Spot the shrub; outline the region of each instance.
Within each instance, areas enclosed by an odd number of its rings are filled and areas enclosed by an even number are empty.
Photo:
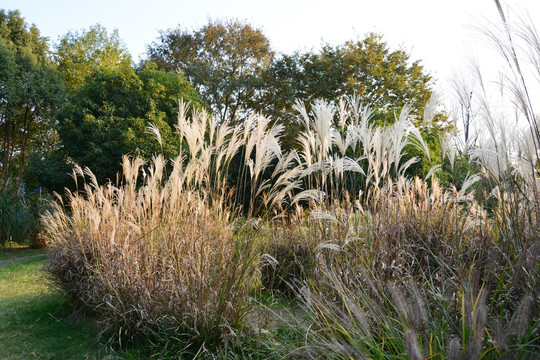
[[[3,246],[10,241],[22,244],[27,242],[32,243],[39,232],[40,226],[40,213],[42,209],[43,200],[39,197],[25,195],[22,188],[9,179],[0,189],[0,246]]]
[[[385,359],[390,357],[420,359],[435,357],[454,359],[498,358],[534,358],[539,342],[540,307],[538,303],[538,277],[528,276],[532,272],[538,274],[538,239],[533,247],[525,248],[516,243],[510,248],[505,240],[492,231],[497,226],[476,205],[457,191],[444,191],[435,181],[430,187],[423,181],[402,179],[395,183],[391,181],[372,196],[369,209],[355,228],[352,221],[327,224],[328,228],[349,227],[350,241],[341,241],[321,249],[327,256],[319,256],[316,274],[302,290],[304,309],[311,321],[305,328],[307,344],[303,354],[313,358],[362,358]]]

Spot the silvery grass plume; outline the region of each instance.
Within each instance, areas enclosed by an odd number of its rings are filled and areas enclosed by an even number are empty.
[[[443,161],[448,158],[450,165],[452,171],[455,171],[455,160],[458,149],[458,146],[456,142],[456,136],[450,133],[446,133],[441,135],[439,140],[441,149],[441,157]]]
[[[494,0],[501,20],[501,26],[482,29],[485,35],[506,62],[506,66],[503,85],[514,95],[514,104],[526,121],[530,132],[534,140],[536,152],[540,151],[540,130],[534,109],[534,105],[532,101],[532,91],[537,91],[537,80],[536,76],[540,73],[538,66],[538,59],[540,56],[539,37],[531,18],[526,19],[519,15],[517,23],[510,22],[508,13],[504,11],[499,0]],[[529,76],[532,69],[533,75]]]
[[[75,168],[74,177],[85,180],[82,186],[84,192],[67,192],[71,212],[66,212],[60,201],[43,218],[51,244],[47,271],[52,280],[74,303],[78,309],[96,314],[103,334],[108,334],[115,343],[147,339],[158,331],[170,332],[186,338],[184,351],[199,342],[214,341],[219,342],[229,336],[235,336],[251,306],[248,300],[248,294],[257,262],[257,256],[233,235],[226,210],[214,202],[206,202],[204,190],[179,178],[184,176],[180,158],[174,162],[172,174],[164,179],[165,160],[158,155],[146,169],[143,184],[137,184],[143,161],[125,156],[123,162],[125,183],[121,186],[99,185],[89,169]]]
[[[327,179],[326,174],[328,170],[328,165],[327,161],[332,150],[334,106],[321,100],[317,100],[313,106],[312,113],[308,115],[306,107],[299,101],[295,102],[294,109],[300,113],[304,128],[299,137],[299,142],[302,148],[300,152],[300,157],[304,160],[305,168],[305,174],[308,175],[308,187],[316,187],[324,191],[328,191],[326,181]],[[311,174],[319,172],[320,176],[314,178],[312,183]]]
[[[374,187],[378,187],[390,176],[400,177],[405,175],[407,169],[420,159],[412,157],[403,163],[407,146],[417,147],[430,160],[429,149],[418,128],[410,121],[410,106],[405,106],[392,124],[384,127],[374,125],[372,121],[373,110],[361,104],[357,97],[353,97],[348,101],[341,99],[338,107],[323,101],[317,101],[309,115],[305,106],[297,101],[294,108],[300,115],[300,122],[305,126],[299,137],[300,150],[299,155],[304,170],[303,175],[306,179],[307,188],[313,188],[328,193],[339,194],[346,176],[358,183],[361,178],[364,190]],[[436,112],[437,100],[435,96],[425,113],[425,120],[431,123]]]
[[[187,154],[181,152],[173,162],[174,174],[181,174],[181,185],[204,190],[204,199],[222,202],[230,186],[227,176],[232,159],[241,151],[242,161],[236,186],[244,188],[249,183],[250,195],[248,212],[252,213],[263,208],[284,207],[285,202],[294,198],[297,192],[314,189],[344,199],[356,198],[343,185],[349,181],[362,185],[364,190],[382,185],[387,178],[404,176],[408,168],[419,160],[414,157],[403,163],[407,145],[418,147],[429,160],[429,150],[418,129],[410,121],[410,106],[405,106],[393,124],[383,127],[374,125],[371,120],[373,111],[359,102],[358,98],[353,97],[348,101],[341,99],[338,107],[323,101],[316,101],[310,114],[299,101],[294,107],[299,113],[305,129],[299,134],[300,151],[282,154],[280,139],[283,129],[282,125],[272,125],[269,118],[253,113],[242,122],[233,127],[227,122],[218,125],[212,116],[203,111],[192,111],[191,119],[187,118],[187,104],[180,101],[177,128],[181,143],[187,144]],[[437,103],[434,99],[425,114],[426,121],[432,121]],[[156,126],[149,128],[159,141],[161,137]],[[273,169],[270,177],[263,175],[267,169]],[[236,201],[242,201],[238,196],[237,194]],[[301,197],[295,198],[297,204]]]
[[[282,210],[290,206],[293,202],[294,191],[302,190],[300,178],[303,171],[300,165],[300,160],[297,151],[293,150],[287,154],[279,157],[271,177],[273,179],[274,183],[265,197],[265,206],[268,208],[272,208],[276,207]]]
[[[516,13],[511,10],[505,11],[499,1],[495,0],[495,4],[499,13],[500,23],[482,28],[480,32],[491,44],[499,54],[503,63],[501,67],[499,76],[500,93],[508,97],[501,97],[503,106],[497,109],[497,116],[492,113],[492,107],[487,100],[489,94],[487,90],[478,63],[475,67],[476,77],[481,89],[483,117],[487,126],[489,137],[480,148],[492,153],[491,159],[482,159],[488,171],[496,178],[506,174],[507,179],[511,172],[524,175],[531,191],[538,195],[538,189],[537,178],[540,173],[536,165],[540,152],[540,130],[538,118],[535,113],[534,95],[539,91],[538,75],[540,74],[540,38],[531,18]],[[514,129],[514,133],[506,135],[504,131],[509,128]]]
[[[191,118],[187,118],[187,109],[189,105],[180,100],[178,120],[176,127],[181,143],[187,144],[187,155],[181,151],[177,158],[173,160],[173,174],[177,175],[176,179],[177,185],[205,191],[201,193],[207,201],[222,203],[232,185],[228,179],[231,162],[238,154],[242,159],[236,186],[245,187],[248,181],[251,191],[248,213],[253,214],[262,203],[263,208],[282,207],[286,199],[290,199],[293,193],[299,186],[298,180],[302,171],[298,165],[300,161],[296,152],[282,153],[280,139],[284,125],[272,124],[270,118],[254,113],[250,114],[244,121],[233,127],[226,121],[218,125],[214,117],[203,111],[193,110]],[[161,138],[158,127],[153,126],[149,128],[159,142]],[[264,172],[275,166],[271,178],[263,176]],[[234,201],[244,201],[237,196]]]
[[[258,116],[254,130],[248,136],[246,150],[246,164],[248,168],[251,181],[251,197],[250,210],[253,211],[255,204],[254,200],[264,191],[268,189],[271,185],[269,179],[262,179],[263,172],[273,164],[273,162],[281,157],[281,148],[279,138],[283,130],[283,125],[274,125],[270,127],[270,119],[262,116]],[[254,151],[254,155],[251,157],[251,151]]]
[[[521,117],[519,112],[511,112],[506,105],[495,107],[488,99],[486,90],[479,99],[480,108],[478,112],[477,118],[482,130],[477,132],[477,146],[469,148],[468,154],[472,160],[480,164],[487,178],[493,180],[495,189],[504,190],[511,184],[521,187],[521,192],[529,201],[536,202],[539,192],[539,174],[536,165],[540,156],[535,146],[535,139],[530,130],[520,125]],[[509,123],[514,124],[509,127]]]
[[[402,164],[402,158],[406,155],[405,149],[408,145],[412,145],[420,149],[428,159],[430,158],[429,149],[420,132],[411,122],[409,117],[410,113],[410,106],[405,106],[399,116],[396,118],[394,123],[384,128],[370,126],[364,123],[358,128],[359,132],[357,136],[360,140],[366,158],[368,162],[367,183],[373,179],[373,184],[376,188],[381,184],[382,180],[392,175],[392,167],[394,176],[398,177],[404,175],[409,166],[420,159],[413,158]]]

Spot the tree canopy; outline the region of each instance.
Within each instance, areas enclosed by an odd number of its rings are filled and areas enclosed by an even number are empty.
[[[48,61],[49,49],[47,39],[41,36],[38,28],[34,25],[29,26],[25,21],[18,10],[8,11],[0,9],[0,40],[8,50],[14,51],[16,55],[28,57],[35,63],[43,63]]]
[[[56,61],[60,70],[64,75],[64,81],[67,87],[76,89],[82,85],[85,77],[93,71],[100,68],[111,69],[117,67],[127,67],[131,66],[131,57],[120,38],[116,30],[109,35],[107,31],[103,26],[97,24],[81,32],[69,32],[62,37],[56,47],[55,56]]]
[[[166,158],[173,158],[178,152],[178,140],[173,130],[176,122],[179,97],[198,105],[198,97],[192,86],[179,74],[158,70],[154,63],[147,63],[144,67],[137,71],[131,67],[101,68],[96,69],[86,76],[85,81],[72,95],[69,103],[59,115],[59,134],[65,152],[75,162],[82,166],[89,166],[100,180],[115,180],[116,173],[120,170],[122,155],[131,154],[149,160],[157,153],[163,153]],[[148,129],[151,124],[160,130],[163,139],[162,147]]]
[[[53,125],[55,112],[61,105],[63,97],[63,90],[62,85],[54,66],[49,59],[48,45],[46,39],[40,36],[39,32],[35,26],[30,27],[26,24],[18,11],[6,12],[0,9],[0,132],[2,136],[1,147],[0,172],[4,184],[10,176],[21,179],[25,172],[29,152],[38,151],[44,146],[47,141],[48,133]]]
[[[265,86],[254,105],[254,109],[281,120],[289,130],[286,135],[285,143],[292,147],[301,124],[294,122],[298,114],[294,114],[293,107],[297,98],[308,105],[318,99],[334,101],[343,96],[357,96],[363,103],[371,105],[377,112],[375,118],[382,122],[393,121],[394,115],[406,104],[412,105],[412,115],[421,118],[425,106],[430,99],[432,82],[430,75],[424,72],[422,65],[417,61],[411,63],[409,55],[403,50],[391,51],[388,45],[379,34],[371,33],[361,40],[347,42],[338,46],[326,45],[318,52],[295,53],[291,55],[284,54],[275,58],[262,75]]]
[[[391,51],[380,35],[371,33],[361,40],[347,42],[338,46],[325,45],[319,52],[295,53],[291,55],[284,55],[275,59],[265,73],[265,83],[268,90],[261,96],[262,104],[261,109],[267,112],[283,111],[283,108],[290,109],[294,103],[293,99],[297,98],[309,103],[317,99],[335,100],[343,96],[357,94],[362,102],[367,103],[381,109],[396,108],[411,103],[416,114],[420,115],[431,94],[432,79],[424,70],[419,61],[410,63],[410,56],[403,50]]]
[[[242,22],[235,20],[233,21],[212,21],[198,30],[190,31],[180,28],[172,29],[162,32],[158,40],[148,47],[148,53],[150,60],[155,61],[161,69],[182,71],[190,82],[191,82],[221,121],[228,120],[235,120],[240,117],[248,110],[252,108],[254,100],[262,86],[261,77],[262,71],[269,66],[273,56],[269,41],[260,30]]]

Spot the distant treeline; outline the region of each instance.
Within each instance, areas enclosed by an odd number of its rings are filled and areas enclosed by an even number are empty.
[[[422,124],[423,113],[432,93],[433,80],[418,61],[411,61],[409,54],[402,50],[391,50],[380,34],[371,33],[362,39],[352,40],[338,46],[324,45],[320,50],[287,54],[276,53],[261,30],[239,20],[216,20],[194,31],[180,28],[164,30],[154,42],[148,45],[146,59],[135,64],[115,30],[111,34],[99,24],[78,32],[68,32],[51,46],[35,25],[29,26],[18,11],[0,10],[0,131],[2,138],[0,153],[0,172],[3,184],[13,180],[31,189],[46,189],[59,192],[74,182],[68,177],[74,164],[90,167],[100,181],[117,181],[123,153],[150,160],[157,153],[173,158],[182,146],[176,133],[179,99],[190,102],[191,108],[211,112],[218,123],[240,123],[254,110],[284,125],[282,143],[286,149],[298,148],[297,137],[302,125],[293,109],[297,100],[307,105],[308,113],[315,99],[337,102],[342,96],[353,96],[374,109],[373,121],[380,124],[391,123],[405,105],[411,106],[411,115],[423,130],[436,157],[439,135],[449,129],[446,115],[438,114],[434,123]],[[161,145],[148,128],[158,129],[162,137]]]

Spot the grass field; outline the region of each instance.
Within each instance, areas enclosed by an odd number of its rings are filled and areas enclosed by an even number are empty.
[[[97,328],[88,321],[77,321],[70,316],[71,312],[69,306],[65,304],[61,295],[49,289],[41,271],[45,257],[41,256],[16,261],[0,266],[0,359],[10,360],[19,359],[102,359],[129,358],[128,353],[123,356],[107,354],[106,348],[101,344],[97,342]],[[25,249],[4,249],[0,255],[2,260],[15,257],[25,257],[45,252]]]

